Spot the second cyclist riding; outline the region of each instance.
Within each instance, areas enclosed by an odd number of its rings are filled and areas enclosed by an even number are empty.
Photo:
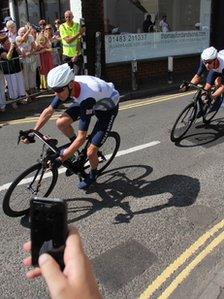
[[[222,103],[223,99],[223,95],[221,95],[219,99],[217,99],[215,103],[212,103],[212,100],[210,96],[211,92],[204,89],[200,86],[190,83],[186,83],[191,87],[195,88],[196,92],[193,97],[193,99],[182,111],[177,118],[173,126],[171,131],[170,138],[172,142],[177,142],[181,140],[186,134],[192,125],[198,118],[202,118],[204,124],[209,124],[217,113]]]

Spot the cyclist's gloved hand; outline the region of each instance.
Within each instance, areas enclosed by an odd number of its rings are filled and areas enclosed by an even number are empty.
[[[189,90],[190,86],[188,82],[184,81],[183,81],[179,88],[180,93],[181,92],[185,92]]]
[[[49,156],[48,163],[51,169],[52,168],[59,168],[62,164],[62,162],[59,158],[60,154],[59,153],[57,154],[51,154],[53,155]]]
[[[21,142],[28,143],[35,143],[35,136],[33,132],[31,131],[33,130],[29,130],[25,131],[20,130],[18,139],[18,143],[19,143],[21,139],[23,141]]]

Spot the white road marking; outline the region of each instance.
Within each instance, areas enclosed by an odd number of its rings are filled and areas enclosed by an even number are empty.
[[[121,156],[138,151],[150,147],[160,144],[160,141],[152,141],[152,142],[144,144],[137,146],[124,150],[118,151],[115,158],[119,156]],[[7,183],[1,186],[0,187],[0,192],[8,189],[12,182],[8,183]],[[33,180],[33,177],[31,177],[26,179],[25,179],[21,181],[19,185],[27,184]],[[66,168],[62,167],[64,168],[60,168],[58,172],[59,172],[59,174],[65,173],[66,169]],[[44,178],[47,178],[52,176],[51,172],[49,172],[44,175]],[[107,155],[106,158],[108,158]],[[109,154],[108,156],[110,156]]]

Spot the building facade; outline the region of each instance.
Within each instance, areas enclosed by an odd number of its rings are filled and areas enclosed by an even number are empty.
[[[142,82],[167,75],[168,57],[172,57],[174,74],[178,76],[179,72],[194,72],[199,60],[199,53],[209,45],[213,45],[220,49],[224,48],[224,34],[222,29],[224,25],[224,1],[220,0],[96,0],[92,1],[84,0],[11,0],[1,2],[0,6],[2,19],[10,10],[10,15],[17,20],[18,25],[22,25],[28,21],[36,24],[40,18],[44,18],[51,24],[55,18],[63,18],[64,11],[68,9],[72,10],[77,21],[84,17],[86,23],[87,59],[87,66],[89,74],[101,74],[105,79],[110,80],[121,87],[130,85],[133,60],[137,62],[138,80]],[[150,33],[144,27],[151,22]],[[146,21],[147,15],[151,17],[150,21]],[[96,39],[96,32],[100,33]]]

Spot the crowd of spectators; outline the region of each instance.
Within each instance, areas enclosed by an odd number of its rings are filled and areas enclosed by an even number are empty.
[[[8,100],[14,109],[18,108],[19,103],[26,103],[32,100],[35,94],[39,92],[47,89],[47,74],[51,69],[65,61],[71,60],[71,63],[75,65],[80,59],[80,38],[84,31],[79,24],[73,21],[73,15],[71,11],[66,11],[64,15],[65,17],[65,22],[62,22],[58,19],[55,20],[54,25],[48,23],[43,18],[36,24],[29,23],[17,29],[16,22],[9,17],[5,17],[0,35],[0,113],[5,111],[6,105]],[[70,36],[69,35],[67,28],[72,32]],[[70,49],[69,56],[67,50]]]

